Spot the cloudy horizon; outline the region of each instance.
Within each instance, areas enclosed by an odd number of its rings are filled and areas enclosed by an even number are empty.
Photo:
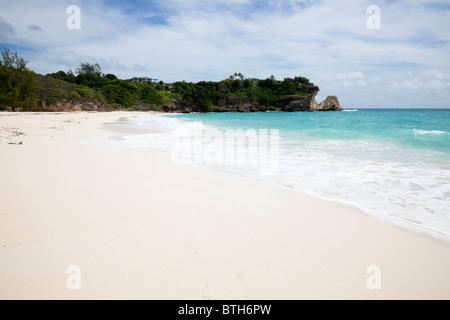
[[[273,75],[278,79],[303,75],[321,88],[318,100],[323,100],[328,95],[336,94],[345,108],[377,107],[392,108],[435,108],[450,107],[450,2],[417,0],[372,1],[269,0],[265,1],[233,0],[210,1],[206,0],[126,1],[111,0],[91,1],[80,0],[60,1],[10,1],[0,0],[0,42],[27,59],[32,70],[43,74],[76,69],[81,62],[99,63],[104,73],[112,73],[123,79],[139,76],[147,76],[168,82],[181,81],[219,81],[236,72],[252,78],[266,78]],[[80,29],[71,30],[66,26],[69,15],[66,8],[75,4],[81,9]],[[366,8],[376,4],[381,10],[381,29],[368,29],[367,20],[371,17]]]

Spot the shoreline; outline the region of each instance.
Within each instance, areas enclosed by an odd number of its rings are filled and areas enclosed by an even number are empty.
[[[362,204],[348,200],[337,199],[324,196],[311,192],[304,191],[268,180],[256,178],[252,176],[244,176],[228,171],[219,170],[201,164],[197,164],[186,162],[185,164],[193,168],[227,176],[242,180],[256,182],[297,192],[308,195],[321,200],[328,201],[345,206],[351,207],[361,212],[382,223],[408,230],[409,231],[431,237],[440,241],[450,244],[450,235],[446,233],[429,226],[425,226],[421,223],[401,217],[393,215],[386,215],[372,212]],[[118,122],[109,124],[105,129],[125,135],[146,134],[154,133],[156,131],[138,129],[136,126],[137,122],[133,122],[130,118],[122,118]],[[170,116],[176,114],[166,113],[152,112],[153,115],[160,117]],[[166,152],[150,150],[152,151],[166,155],[169,161],[171,161],[170,157]],[[143,150],[148,150],[144,147],[137,147],[131,146],[131,148],[135,148]],[[188,121],[181,120],[187,125],[193,124]],[[142,114],[138,113],[132,117],[134,118],[138,117]],[[131,126],[120,126],[126,124]],[[115,138],[121,138],[119,136]]]
[[[3,164],[0,174],[0,298],[5,299],[122,299],[422,299],[450,299],[450,243],[380,222],[355,208],[309,196],[300,192],[228,176],[183,165],[174,165],[164,155],[142,150],[111,147],[88,144],[107,142],[112,133],[102,127],[104,123],[139,114],[130,112],[108,113],[26,114],[0,113],[0,156]],[[67,266],[80,265],[82,276],[82,289],[73,291],[65,288]],[[381,268],[381,290],[369,290],[366,285],[368,277],[367,268],[375,264]]]

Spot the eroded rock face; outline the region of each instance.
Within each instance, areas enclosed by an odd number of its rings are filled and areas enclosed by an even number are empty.
[[[40,105],[34,107],[29,111],[38,112],[69,112],[92,111],[103,112],[112,110],[112,108],[98,100],[90,99],[82,99],[78,101],[59,101],[51,102],[44,100],[41,101]],[[24,111],[16,107],[15,111]]]
[[[310,110],[315,109],[319,105],[316,100],[316,97],[320,90],[319,89],[315,91],[314,91],[311,96],[310,105],[309,111]]]
[[[273,105],[269,107],[268,106],[260,105],[255,101],[248,100],[239,100],[233,101],[229,104],[222,102],[220,106],[213,106],[205,109],[189,103],[177,100],[173,100],[170,105],[166,105],[162,108],[164,112],[173,113],[211,112],[261,112],[270,111],[287,112],[310,111],[342,111],[343,109],[340,105],[337,96],[329,96],[325,101],[320,104],[317,103],[315,98],[318,91],[310,97],[301,98],[297,97],[284,98],[273,102]]]
[[[135,111],[143,112],[147,112],[155,110],[159,107],[155,104],[140,103],[134,107],[133,108],[132,110]]]
[[[175,99],[174,101],[173,99],[171,104],[162,106],[162,108],[163,112],[170,113],[185,113],[200,112],[200,108],[194,105],[184,102],[179,99]]]
[[[308,111],[310,107],[310,97],[301,98],[299,97],[287,97],[289,98],[284,98],[273,102],[273,106],[277,110],[284,112],[306,111]]]
[[[338,98],[334,95],[327,97],[326,100],[319,104],[313,107],[312,106],[310,111],[342,111],[343,109],[340,105]]]
[[[170,104],[162,107],[164,112],[173,113],[212,112],[261,112],[270,111],[287,112],[310,111],[342,111],[343,109],[340,105],[337,96],[328,96],[324,102],[317,104],[316,97],[319,91],[319,87],[311,87],[310,96],[300,97],[302,96],[290,96],[281,98],[271,102],[272,106],[259,105],[257,101],[255,100],[244,97],[230,97],[219,101],[218,106],[213,106],[205,108],[183,101],[180,99],[173,99]]]

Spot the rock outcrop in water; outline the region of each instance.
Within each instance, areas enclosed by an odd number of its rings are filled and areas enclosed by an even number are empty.
[[[309,111],[342,111],[343,109],[340,105],[338,98],[334,95],[333,95],[326,97],[326,100],[319,104],[318,105],[315,101]]]

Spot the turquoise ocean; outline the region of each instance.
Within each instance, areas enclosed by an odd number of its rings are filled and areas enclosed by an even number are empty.
[[[174,149],[179,150],[181,140],[193,142],[182,148],[185,162],[209,170],[292,189],[325,199],[356,206],[375,218],[384,222],[430,234],[443,240],[450,241],[450,109],[355,109],[342,112],[248,113],[222,113],[159,115],[143,114],[132,118],[124,125],[149,130],[148,134],[124,136],[114,141],[116,145],[162,152],[173,158]],[[256,133],[259,137],[266,132],[273,138],[277,132],[277,149],[269,145],[272,140],[268,139],[268,152],[276,151],[276,170],[264,173],[261,169],[261,163],[214,161],[205,156],[225,157],[221,150],[221,145],[228,149],[226,134],[230,129]],[[205,132],[223,133],[223,137],[211,139]],[[248,153],[262,151],[251,147],[249,141],[245,140]],[[193,161],[199,150],[204,153],[203,161]],[[192,151],[192,156],[185,154]]]

